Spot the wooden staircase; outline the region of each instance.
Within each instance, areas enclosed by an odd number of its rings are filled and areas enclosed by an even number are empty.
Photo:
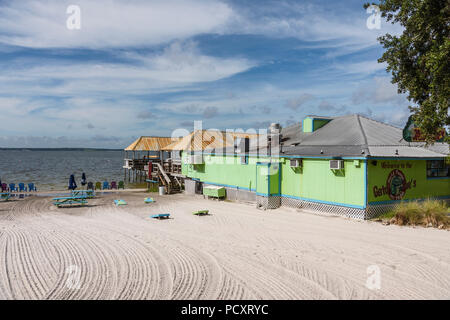
[[[167,194],[178,193],[176,192],[181,192],[182,188],[182,185],[179,179],[175,176],[171,175],[171,174],[166,172],[166,171],[160,163],[154,163],[155,166],[156,164],[158,178],[166,189]]]

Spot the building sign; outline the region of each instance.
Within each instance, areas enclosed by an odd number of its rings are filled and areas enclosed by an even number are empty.
[[[404,197],[407,190],[409,189],[416,188],[416,180],[414,179],[407,180],[405,174],[399,169],[393,169],[388,175],[386,182],[386,184],[380,187],[376,186],[373,187],[373,192],[375,197],[380,197],[384,195],[388,195],[391,200],[400,200]]]
[[[412,117],[413,116],[410,116],[404,129],[403,130],[403,139],[408,142],[423,142],[424,140],[421,133],[420,129],[416,126]],[[443,127],[436,136],[435,141],[440,142],[444,141],[445,135],[446,135],[446,131]]]

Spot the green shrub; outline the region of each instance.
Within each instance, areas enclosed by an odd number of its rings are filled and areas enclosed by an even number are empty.
[[[424,221],[428,224],[430,223],[436,227],[442,224],[445,226],[450,222],[447,213],[448,209],[446,204],[442,201],[428,199],[422,203],[422,209],[426,220]]]
[[[391,211],[384,214],[379,218],[394,219],[396,224],[401,225],[426,225],[430,224],[435,227],[442,225],[447,228],[450,224],[450,218],[448,215],[448,205],[443,201],[428,199],[421,202],[416,201],[402,202]]]

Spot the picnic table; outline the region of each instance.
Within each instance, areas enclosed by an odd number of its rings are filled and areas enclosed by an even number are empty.
[[[3,200],[8,201],[10,197],[10,193],[8,192],[6,193],[0,193],[0,199]]]
[[[94,190],[73,190],[72,193],[72,197],[77,197],[77,196],[89,198],[94,198],[95,196]]]
[[[86,196],[71,196],[69,197],[59,197],[51,199],[55,202],[52,203],[58,207],[65,205],[84,205],[88,203],[87,200]]]

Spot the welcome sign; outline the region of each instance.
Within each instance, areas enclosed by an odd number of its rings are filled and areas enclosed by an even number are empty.
[[[403,199],[405,195],[407,190],[417,187],[417,183],[416,179],[412,178],[407,178],[404,172],[405,169],[412,169],[413,165],[409,162],[386,162],[382,161],[380,165],[381,168],[387,171],[386,179],[382,185],[374,185],[372,189],[374,198],[376,198],[384,196],[388,196],[390,200],[399,200]]]
[[[421,131],[416,125],[414,121],[412,116],[410,116],[404,129],[403,130],[403,139],[408,142],[424,142],[425,140]],[[446,130],[443,128],[441,128],[436,136],[435,141],[438,142],[443,142],[446,135]]]

